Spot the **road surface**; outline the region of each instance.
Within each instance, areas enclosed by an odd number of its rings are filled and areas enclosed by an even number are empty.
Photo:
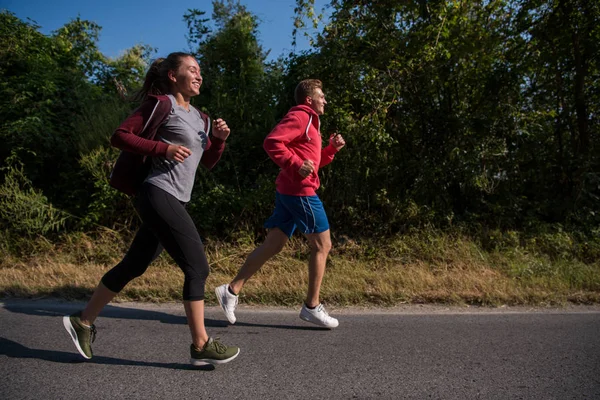
[[[391,309],[331,309],[331,314],[339,318],[341,326],[331,331],[314,327],[298,318],[299,309],[241,307],[237,313],[238,322],[231,327],[217,307],[208,307],[205,314],[209,334],[242,348],[237,359],[226,365],[197,368],[188,364],[190,340],[182,305],[178,304],[159,305],[135,303],[109,305],[97,321],[98,336],[93,347],[95,355],[91,361],[82,361],[62,325],[61,317],[81,308],[83,304],[46,300],[4,300],[0,305],[0,399],[385,399],[600,399],[600,307],[571,307],[560,309],[486,308],[426,306],[409,306]]]

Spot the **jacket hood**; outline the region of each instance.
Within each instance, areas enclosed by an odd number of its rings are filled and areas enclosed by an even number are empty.
[[[289,112],[302,111],[309,113],[309,114],[314,116],[319,117],[319,115],[310,107],[306,105],[298,105],[293,107],[289,110],[291,111]]]
[[[168,98],[168,95],[164,94],[166,95],[160,94],[161,95],[153,94],[150,93],[146,95],[147,98],[151,98],[160,101],[162,100],[163,101]]]

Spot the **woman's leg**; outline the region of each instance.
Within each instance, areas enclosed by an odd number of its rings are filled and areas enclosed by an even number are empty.
[[[81,322],[87,325],[92,325],[102,310],[131,280],[142,275],[151,263],[159,256],[162,251],[162,247],[154,234],[144,225],[138,231],[127,253],[121,262],[106,273],[101,280],[90,300],[81,314]]]
[[[136,235],[129,250],[122,261],[105,274],[85,308],[82,312],[63,317],[63,325],[71,337],[78,351],[84,358],[89,359],[93,358],[92,344],[95,339],[96,333],[94,322],[101,311],[128,282],[144,273],[148,266],[160,253],[162,249],[157,239],[146,227],[142,226]]]
[[[93,325],[97,317],[105,306],[118,294],[112,291],[105,287],[101,280],[90,299],[85,308],[81,313],[80,319],[82,323],[88,326]]]
[[[144,189],[146,196],[140,198],[139,209],[143,220],[156,236],[162,245],[184,273],[183,300],[193,343],[197,348],[202,348],[208,340],[204,322],[204,296],[205,284],[209,271],[209,267],[202,242],[194,223],[185,209],[184,205],[171,195],[164,191],[151,185],[145,185]]]
[[[184,301],[184,307],[192,339],[192,343],[199,349],[201,349],[209,339],[204,322],[204,300],[198,300],[194,301]]]

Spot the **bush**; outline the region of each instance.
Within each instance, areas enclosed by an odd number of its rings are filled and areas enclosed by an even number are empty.
[[[41,192],[32,187],[31,183],[24,174],[22,165],[16,166],[12,165],[5,168],[4,182],[0,188],[0,228],[9,231],[11,235],[24,236],[30,238],[40,235],[45,235],[51,232],[55,232],[64,227],[70,216],[66,213],[53,207]]]

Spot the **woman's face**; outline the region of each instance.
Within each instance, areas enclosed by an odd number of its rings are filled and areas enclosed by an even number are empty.
[[[171,81],[171,86],[174,93],[179,93],[186,99],[188,99],[199,94],[203,79],[201,75],[199,65],[193,57],[184,57],[178,69],[169,72],[169,78]]]

